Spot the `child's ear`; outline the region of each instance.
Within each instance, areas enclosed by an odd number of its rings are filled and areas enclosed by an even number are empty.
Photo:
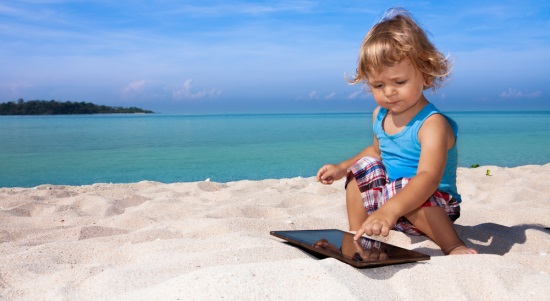
[[[427,88],[431,86],[433,79],[433,78],[429,76],[425,76],[424,81],[424,87]]]

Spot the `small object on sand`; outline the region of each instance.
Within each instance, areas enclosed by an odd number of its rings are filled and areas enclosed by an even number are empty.
[[[474,168],[476,168],[480,166],[479,164],[473,164],[469,167]]]
[[[488,176],[491,176],[489,168],[486,172],[487,177]]]

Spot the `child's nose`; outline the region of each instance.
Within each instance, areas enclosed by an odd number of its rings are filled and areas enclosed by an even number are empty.
[[[384,95],[385,93],[386,97],[391,97],[389,96],[395,95],[397,94],[397,90],[393,86],[389,85],[386,85],[384,88]]]

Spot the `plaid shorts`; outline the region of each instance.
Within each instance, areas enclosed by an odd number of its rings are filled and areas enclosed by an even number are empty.
[[[392,182],[388,179],[385,168],[381,161],[369,157],[365,157],[358,160],[354,165],[349,168],[346,181],[346,188],[350,180],[355,178],[361,193],[364,206],[369,215],[374,212],[388,200],[402,189],[408,182],[411,178],[400,178]],[[440,191],[436,191],[421,207],[431,207],[436,206],[444,208],[451,221],[454,222],[460,215],[460,207],[458,202],[450,194]],[[400,217],[393,229],[410,234],[417,235],[425,235],[404,217]]]

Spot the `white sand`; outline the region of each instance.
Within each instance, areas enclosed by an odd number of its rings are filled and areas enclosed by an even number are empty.
[[[347,230],[343,182],[326,187],[309,178],[235,182],[224,184],[209,182],[167,184],[148,182],[129,184],[97,184],[89,186],[60,186],[44,185],[30,189],[0,188],[0,300],[242,300],[258,299],[327,300],[550,300],[550,231],[544,228],[550,226],[550,165],[509,168],[486,166],[475,169],[459,169],[459,189],[463,196],[462,215],[455,225],[461,237],[482,254],[470,256],[444,256],[434,243],[424,238],[412,237],[393,231],[386,240],[393,244],[433,255],[429,261],[367,269],[357,269],[333,259],[320,260],[269,235],[270,230],[332,228]],[[485,176],[488,168],[493,176]]]

